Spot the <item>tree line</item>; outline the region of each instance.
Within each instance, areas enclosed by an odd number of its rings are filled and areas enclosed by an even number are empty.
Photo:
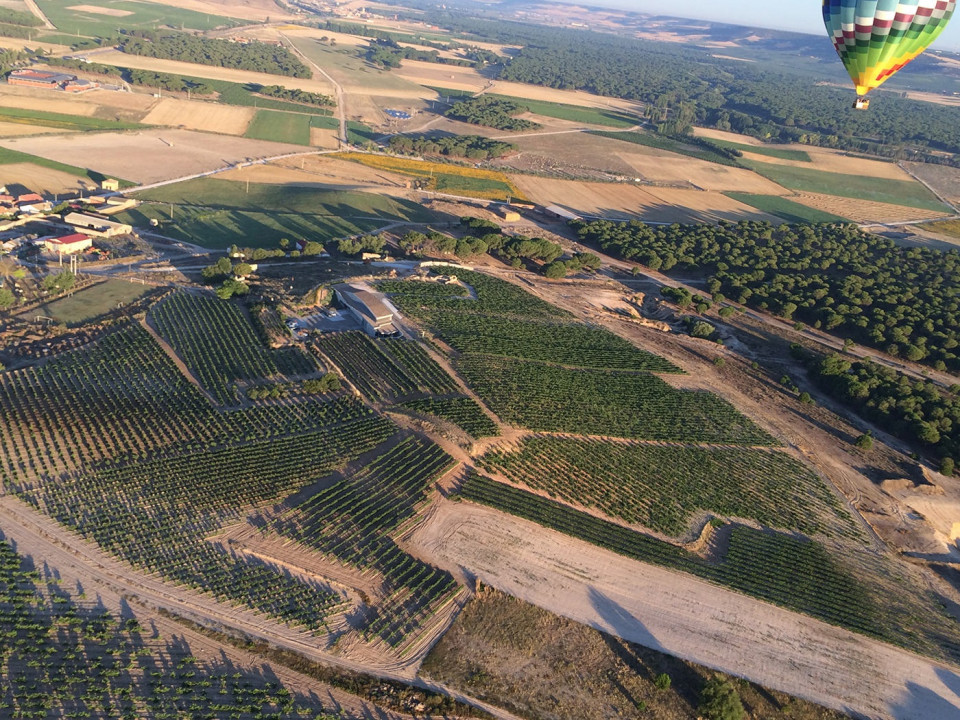
[[[529,111],[528,107],[511,100],[499,99],[484,95],[479,97],[466,99],[456,103],[445,113],[446,117],[463,122],[510,131],[523,131],[536,129],[541,127],[538,123],[515,117]]]
[[[455,135],[436,137],[421,135],[414,136],[406,135],[395,135],[389,141],[390,151],[401,154],[432,155],[440,155],[448,157],[482,160],[501,157],[517,150],[517,146],[511,143],[473,135]]]
[[[638,222],[593,221],[573,223],[582,241],[617,256],[663,272],[705,278],[708,292],[720,299],[727,298],[882,350],[890,355],[928,364],[940,370],[960,371],[960,252],[897,246],[894,241],[864,232],[851,224],[773,225],[764,221],[655,227]]]
[[[321,107],[326,107],[335,105],[335,101],[329,96],[324,94],[311,92],[298,89],[287,88],[277,85],[270,85],[266,86],[259,86],[255,93],[268,97],[271,97],[296,103]]]
[[[793,355],[806,363],[810,376],[819,387],[889,433],[922,448],[940,459],[941,471],[949,475],[953,473],[955,461],[960,455],[960,384],[955,384],[947,391],[940,390],[932,381],[914,380],[903,374],[867,360],[854,360],[837,353],[826,356],[815,355],[794,344],[792,350]],[[868,448],[870,443],[861,440],[860,445]]]
[[[464,67],[473,67],[476,63],[467,59],[452,58],[441,56],[437,49],[424,50],[413,47],[399,45],[396,41],[386,38],[372,40],[366,54],[367,60],[377,66],[387,69],[400,67],[402,60],[412,60]]]
[[[123,52],[134,55],[166,59],[301,78],[312,78],[312,72],[285,47],[259,42],[239,43],[221,39],[208,38],[184,33],[167,34],[142,31],[129,31],[120,38],[119,47]]]

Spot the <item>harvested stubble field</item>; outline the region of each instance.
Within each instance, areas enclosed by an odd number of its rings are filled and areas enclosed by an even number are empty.
[[[764,212],[776,215],[790,223],[843,222],[849,219],[835,214],[811,207],[789,198],[775,195],[729,192],[728,196]]]
[[[510,180],[534,202],[545,205],[558,204],[584,215],[625,219],[641,219],[652,222],[681,223],[714,222],[720,220],[737,221],[747,219],[765,220],[776,222],[780,219],[764,213],[717,192],[638,186],[621,183],[598,183],[561,180],[524,175],[512,175]]]
[[[31,93],[7,92],[8,86],[3,86],[0,96],[0,106],[7,108],[17,108],[25,110],[48,112],[69,115],[88,117],[94,116],[99,109],[96,103],[85,101],[86,97],[73,98],[64,93],[56,94],[46,91],[35,90]],[[18,91],[22,88],[14,88]]]
[[[343,86],[346,93],[391,95],[411,97],[428,97],[432,94],[417,84],[404,79],[397,72],[378,69],[365,60],[362,56],[366,51],[365,46],[342,46],[338,38],[335,46],[322,43],[311,37],[298,37],[294,35],[289,38],[293,45]],[[340,38],[339,34],[324,32],[329,37]]]
[[[145,124],[160,125],[207,132],[241,136],[246,132],[256,112],[253,108],[223,105],[212,102],[187,100],[175,98],[162,98],[141,121]]]
[[[86,177],[42,166],[29,162],[18,162],[7,164],[0,164],[0,184],[10,186],[21,186],[46,196],[92,189],[96,186]]]
[[[176,129],[150,129],[134,132],[93,134],[12,139],[0,141],[0,146],[83,167],[88,167],[108,175],[146,184],[220,168],[226,164],[243,161],[247,159],[296,152],[303,148],[298,146]]]
[[[477,169],[466,166],[386,156],[358,153],[341,153],[334,157],[365,165],[372,168],[390,171],[428,180],[429,189],[444,193],[496,200],[524,199],[524,192],[505,175],[496,171]]]
[[[63,129],[38,125],[29,125],[20,123],[0,122],[0,137],[16,137],[41,134],[62,133]]]
[[[312,155],[298,158],[288,158],[246,168],[227,171],[218,176],[222,180],[249,181],[264,184],[310,186],[344,189],[377,188],[378,192],[408,194],[409,176],[369,167],[361,164],[324,156]]]
[[[820,193],[801,192],[789,197],[792,201],[819,211],[844,217],[855,222],[868,223],[891,223],[916,220],[934,219],[948,215],[949,211],[946,207],[941,211],[928,210],[884,202],[878,202],[861,199],[857,200]]]

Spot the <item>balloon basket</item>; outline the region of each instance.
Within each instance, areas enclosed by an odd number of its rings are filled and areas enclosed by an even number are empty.
[[[857,110],[865,110],[869,109],[870,103],[870,99],[866,97],[858,97],[854,103],[852,107]]]

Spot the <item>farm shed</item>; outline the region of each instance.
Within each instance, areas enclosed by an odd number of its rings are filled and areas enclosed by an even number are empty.
[[[49,252],[54,252],[64,254],[72,254],[80,252],[89,248],[92,246],[92,240],[89,236],[78,233],[74,233],[69,235],[47,239],[44,243],[44,248]]]
[[[337,297],[360,322],[365,332],[371,335],[388,330],[392,331],[393,327],[394,311],[385,301],[382,295],[363,288],[351,285],[343,284],[334,287]]]
[[[81,213],[72,212],[67,214],[64,218],[64,222],[77,228],[81,228],[87,233],[95,236],[108,237],[130,234],[133,228],[129,225],[94,216]]]

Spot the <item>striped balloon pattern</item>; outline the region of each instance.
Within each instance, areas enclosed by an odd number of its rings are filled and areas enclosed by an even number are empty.
[[[928,48],[946,27],[956,8],[956,0],[823,0],[824,21],[836,49],[856,86],[858,95],[863,96],[883,83]]]

